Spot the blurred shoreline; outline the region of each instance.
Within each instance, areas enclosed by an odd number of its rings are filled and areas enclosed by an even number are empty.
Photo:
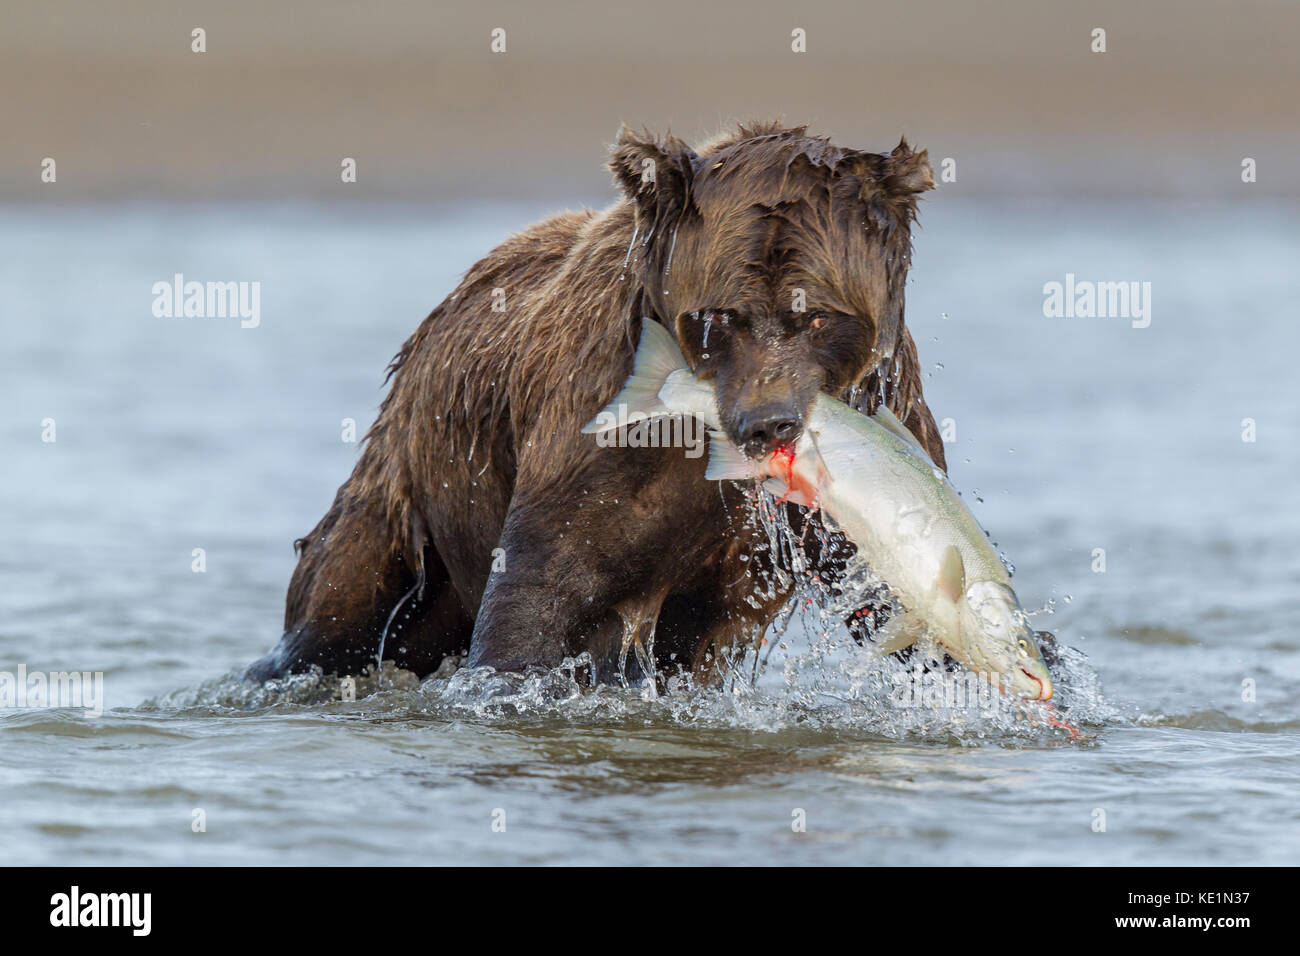
[[[1250,0],[1227,7],[1207,2],[1093,3],[1084,11],[1025,2],[856,5],[837,0],[788,7],[774,0],[702,10],[682,0],[663,0],[652,7],[575,2],[544,8],[513,2],[435,5],[288,1],[267,10],[249,0],[223,4],[72,1],[51,6],[17,1],[0,14],[0,119],[10,145],[0,156],[0,201],[64,202],[103,198],[197,200],[340,197],[422,202],[461,199],[596,201],[612,195],[601,163],[620,123],[671,131],[695,143],[738,119],[781,117],[858,148],[886,151],[902,136],[930,150],[932,161],[955,160],[956,180],[942,187],[968,196],[1300,196],[1299,63],[1290,46],[1300,34],[1300,5]],[[41,182],[41,163],[47,156],[57,162],[57,182]],[[1092,29],[1106,29],[1107,52],[1090,52]],[[344,157],[357,160],[357,182],[340,181]],[[1241,182],[1244,157],[1257,161],[1258,182]],[[789,50],[794,28],[806,30],[807,53]],[[491,31],[506,30],[507,52],[491,53]],[[204,29],[206,52],[191,52],[194,28]]]

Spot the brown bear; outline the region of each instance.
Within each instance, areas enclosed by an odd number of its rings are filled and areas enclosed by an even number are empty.
[[[597,681],[620,675],[630,637],[646,668],[713,678],[732,649],[753,646],[789,596],[789,584],[756,592],[755,575],[781,561],[746,517],[752,492],[740,483],[706,483],[704,458],[673,447],[607,448],[582,427],[617,394],[630,372],[642,322],[659,322],[674,334],[697,375],[716,384],[719,415],[729,439],[755,457],[797,439],[819,389],[870,411],[883,399],[944,467],[944,450],[923,396],[916,347],[904,324],[904,293],[918,193],[934,187],[927,155],[902,142],[886,155],[843,148],[799,128],[751,123],[694,150],[675,137],[620,131],[608,164],[626,197],[605,210],[559,214],[508,239],[470,269],[460,284],[422,323],[388,367],[392,384],[353,472],[318,525],[294,545],[300,557],[287,594],[285,632],[277,648],[248,669],[257,680],[318,667],[331,674],[359,673],[382,656],[422,676],[451,655],[504,670],[555,666],[567,656],[589,651]]]

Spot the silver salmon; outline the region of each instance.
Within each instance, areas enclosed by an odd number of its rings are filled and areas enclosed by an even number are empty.
[[[632,375],[619,395],[583,429],[596,434],[662,416],[696,416],[710,429],[708,480],[760,480],[773,495],[802,506],[822,509],[855,546],[874,574],[889,587],[901,608],[876,637],[882,652],[898,651],[927,636],[953,658],[1005,692],[1026,699],[1049,700],[1053,693],[1052,680],[1027,617],[1011,585],[1009,573],[964,502],[915,437],[884,404],[870,417],[827,395],[819,395],[801,437],[792,448],[780,448],[761,459],[747,458],[721,431],[713,385],[694,378],[673,336],[659,323],[645,319]]]

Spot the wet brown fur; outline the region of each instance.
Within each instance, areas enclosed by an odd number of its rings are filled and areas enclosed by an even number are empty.
[[[705,483],[703,459],[686,459],[680,449],[602,449],[580,428],[618,392],[629,373],[643,315],[674,329],[701,376],[713,375],[685,316],[701,308],[748,302],[755,318],[754,341],[776,341],[777,326],[801,320],[782,307],[795,287],[807,290],[808,307],[842,314],[843,347],[797,346],[813,385],[871,409],[882,395],[943,466],[943,449],[922,395],[916,348],[903,323],[903,296],[917,192],[933,187],[927,160],[903,143],[889,155],[845,150],[805,131],[766,124],[742,127],[694,152],[675,138],[621,131],[609,164],[628,198],[606,209],[557,215],[510,238],[476,264],[406,342],[390,366],[391,387],[351,475],[316,528],[295,544],[300,557],[287,595],[284,638],[250,673],[261,679],[317,665],[335,673],[356,673],[372,662],[391,614],[384,656],[424,675],[447,655],[469,652],[471,662],[511,669],[557,663],[562,655],[590,650],[603,678],[628,633],[655,633],[656,661],[714,674],[723,649],[753,641],[784,602],[783,592],[750,607],[756,548],[740,520],[746,503],[740,486]]]

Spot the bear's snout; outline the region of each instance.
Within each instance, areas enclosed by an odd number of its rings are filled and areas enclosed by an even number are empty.
[[[758,459],[783,446],[791,447],[796,443],[802,432],[803,424],[801,411],[788,402],[764,405],[741,414],[734,439],[738,445],[749,457]]]

